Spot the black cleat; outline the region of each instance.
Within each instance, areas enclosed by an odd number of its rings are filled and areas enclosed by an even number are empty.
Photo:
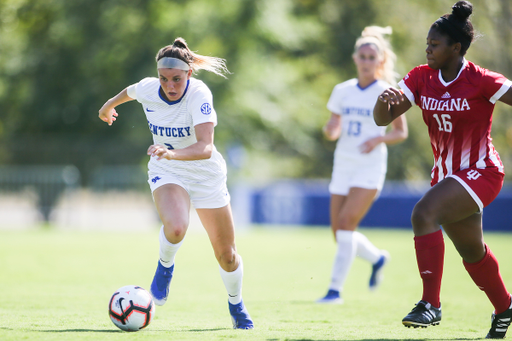
[[[425,328],[428,326],[432,325],[434,326],[439,324],[441,320],[442,313],[441,312],[441,307],[437,308],[433,307],[430,303],[420,300],[407,316],[402,320],[403,325],[409,328],[412,327],[416,328],[420,327]]]
[[[491,327],[486,337],[488,339],[503,339],[505,336],[508,328],[511,323],[512,317],[512,304],[505,312],[498,314],[493,313],[491,317],[492,321]]]

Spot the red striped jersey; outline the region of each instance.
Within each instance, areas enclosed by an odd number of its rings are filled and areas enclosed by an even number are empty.
[[[398,83],[411,104],[416,104],[421,108],[424,121],[428,127],[432,150],[434,155],[434,165],[432,171],[432,185],[457,171],[472,167],[481,168],[496,167],[499,172],[503,173],[503,166],[498,153],[493,146],[491,136],[492,115],[496,101],[510,88],[512,82],[502,75],[482,68],[469,61],[465,61],[455,80],[448,82],[444,82],[440,70],[435,70],[426,65],[421,65],[413,69]]]

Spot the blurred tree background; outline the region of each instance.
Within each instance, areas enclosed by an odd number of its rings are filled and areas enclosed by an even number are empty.
[[[223,154],[232,146],[243,146],[246,152],[241,172],[245,178],[256,180],[281,177],[330,178],[334,143],[322,139],[321,128],[329,116],[326,104],[334,85],[357,75],[351,57],[355,40],[366,25],[393,26],[392,44],[398,57],[397,70],[401,77],[416,65],[425,63],[425,38],[431,24],[442,14],[450,13],[454,0],[173,0],[0,0],[0,165],[73,164],[80,168],[85,186],[94,169],[103,165],[145,164],[148,159],[145,152],[152,139],[144,115],[137,101],[118,107],[119,118],[111,128],[97,118],[97,111],[105,101],[127,86],[147,76],[156,76],[155,55],[160,47],[170,44],[178,36],[184,37],[193,51],[203,54],[226,58],[231,74],[227,80],[203,71],[196,75],[210,86],[219,120],[216,130],[216,146]],[[481,35],[468,51],[467,58],[486,68],[497,71],[512,79],[512,3],[508,0],[474,0],[473,24]],[[406,142],[390,148],[388,179],[403,180],[424,180],[429,178],[432,159],[427,132],[418,109],[414,108],[407,113],[410,135]],[[512,108],[499,103],[495,111],[493,137],[507,169],[512,169]]]

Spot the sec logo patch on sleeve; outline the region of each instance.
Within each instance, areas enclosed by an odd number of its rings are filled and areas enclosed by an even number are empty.
[[[210,114],[212,110],[210,105],[208,104],[210,103],[204,103],[201,107],[201,111],[204,115],[208,115]]]

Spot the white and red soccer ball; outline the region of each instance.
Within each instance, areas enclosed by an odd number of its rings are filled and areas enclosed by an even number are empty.
[[[150,294],[142,287],[131,285],[130,285],[119,288],[112,296],[109,303],[109,315],[113,323],[119,328],[125,331],[138,331],[148,326],[153,318],[155,310],[155,305]]]

